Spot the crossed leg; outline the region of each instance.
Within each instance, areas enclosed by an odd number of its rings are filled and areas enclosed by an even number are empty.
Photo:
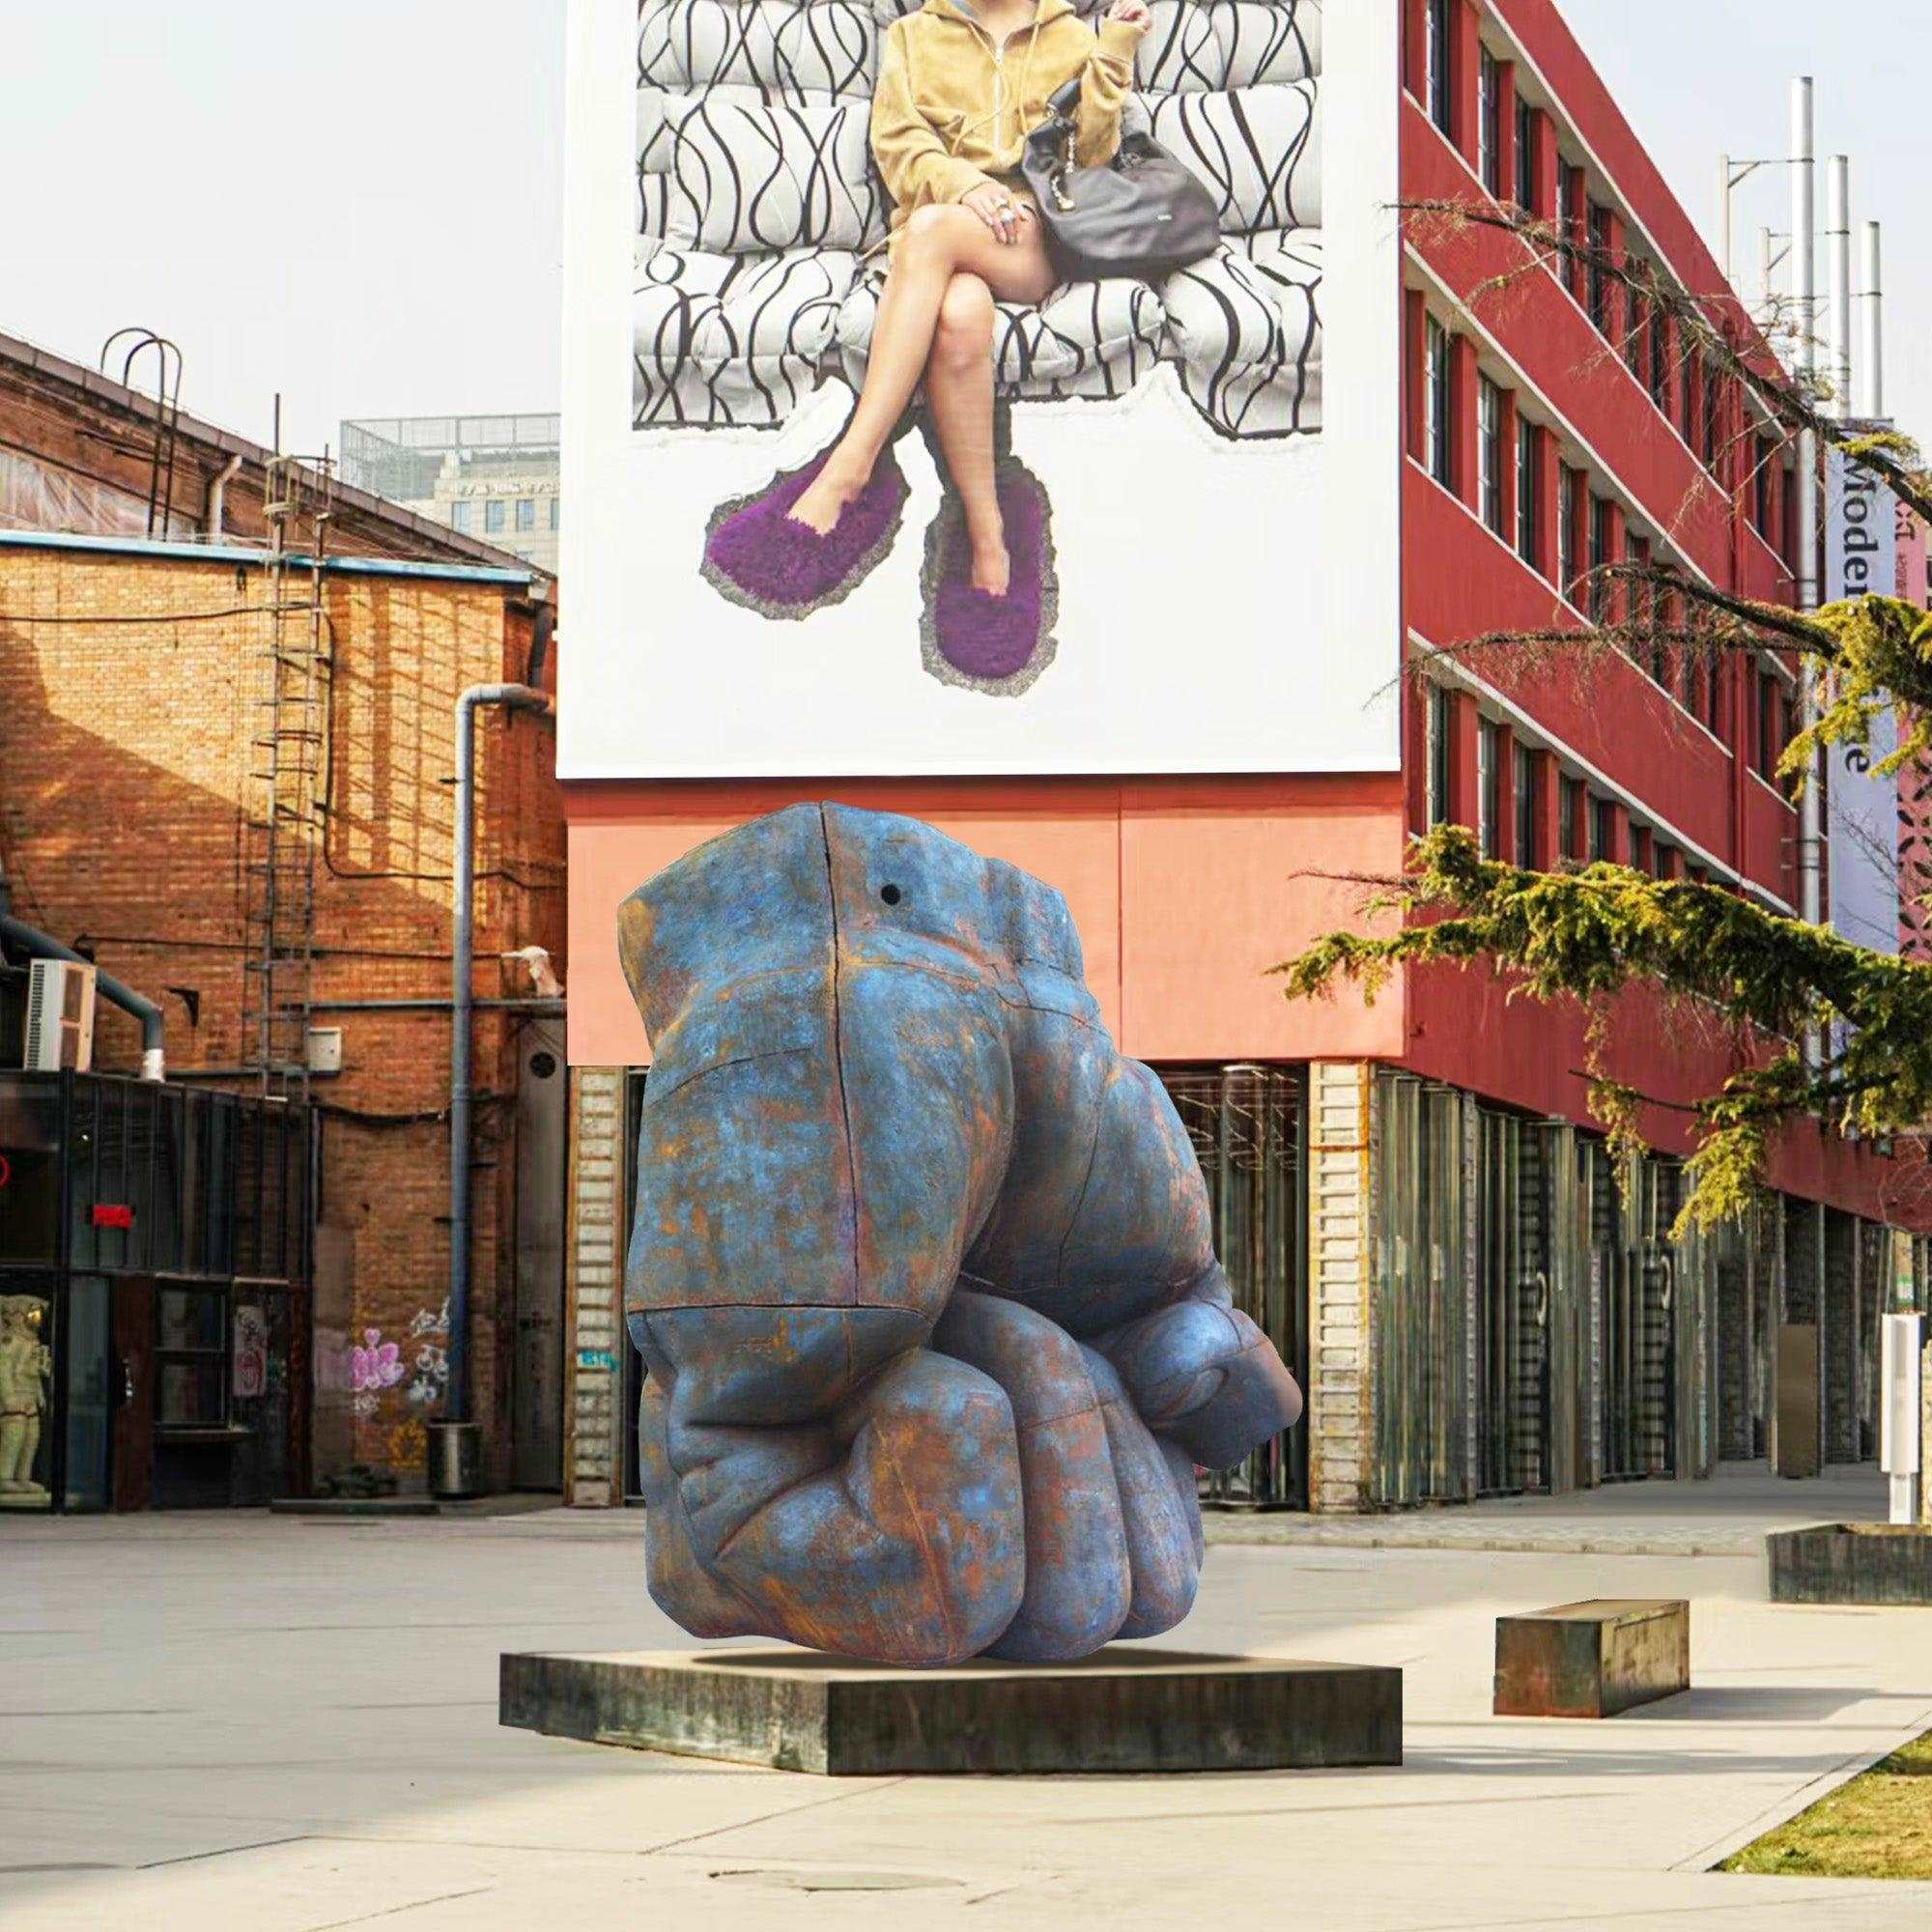
[[[832,530],[847,503],[865,487],[881,451],[923,376],[941,448],[966,511],[976,586],[999,594],[1007,588],[1008,559],[993,483],[991,350],[994,298],[1030,302],[1041,299],[1056,283],[1037,216],[1028,213],[1013,242],[1002,242],[969,208],[949,204],[916,209],[901,231],[875,319],[866,380],[851,420],[818,475],[793,505],[790,516],[822,533]]]

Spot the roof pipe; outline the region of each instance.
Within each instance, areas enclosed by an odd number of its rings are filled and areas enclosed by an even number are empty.
[[[1878,423],[1885,415],[1884,327],[1881,223],[1870,219],[1863,225],[1864,339],[1860,370],[1861,391],[1860,414],[1869,421]]]
[[[221,469],[210,479],[204,497],[203,530],[205,538],[212,540],[224,534],[225,491],[228,484],[241,469],[242,458],[238,452],[230,455]]]
[[[448,1282],[447,1375],[442,1414],[430,1430],[430,1487],[438,1496],[458,1497],[480,1491],[480,1429],[469,1417],[469,1363],[470,1211],[471,1058],[474,849],[474,719],[484,705],[548,714],[549,697],[529,685],[502,683],[470,686],[457,699],[454,718],[457,765],[452,953],[452,1012],[448,1196],[450,1236]]]
[[[142,1030],[141,1079],[157,1083],[165,1079],[164,1020],[159,1008],[95,965],[97,992],[136,1019]],[[31,956],[94,966],[85,956],[12,915],[10,893],[4,875],[0,875],[0,940],[7,940]]]

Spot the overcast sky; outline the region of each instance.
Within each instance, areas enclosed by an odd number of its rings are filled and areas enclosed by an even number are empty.
[[[284,394],[289,446],[315,450],[346,416],[554,408],[558,388],[561,0],[0,0],[0,327],[92,365],[107,333],[134,322],[175,337],[185,355],[185,408],[266,441],[276,389]],[[1558,0],[1627,113],[1707,234],[1713,229],[1717,153],[1776,154],[1786,146],[1788,76],[1816,74],[1820,152],[1853,155],[1855,216],[1887,222],[1890,406],[1906,427],[1932,437],[1932,332],[1905,326],[1932,293],[1932,147],[1922,99],[1932,68],[1932,3],[1911,0]],[[1758,225],[1785,221],[1783,180],[1764,177],[1740,194],[1737,231],[1747,294],[1755,276]]]

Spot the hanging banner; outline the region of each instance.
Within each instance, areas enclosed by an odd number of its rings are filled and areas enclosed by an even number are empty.
[[[1897,747],[1896,722],[1889,715],[1875,722],[1867,746],[1838,745],[1827,756],[1831,927],[1844,938],[1879,952],[1897,953],[1900,943],[1899,788],[1896,776],[1883,775],[1876,769]],[[1892,491],[1875,474],[1835,448],[1828,450],[1825,598],[1829,603],[1868,594],[1894,595],[1898,576],[1897,505]]]

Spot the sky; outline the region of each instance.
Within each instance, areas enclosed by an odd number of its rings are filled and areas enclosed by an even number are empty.
[[[0,0],[0,327],[92,366],[111,330],[136,323],[172,337],[184,351],[183,407],[228,429],[267,441],[277,390],[284,396],[285,447],[315,453],[347,416],[554,409],[558,385],[563,0]],[[1887,223],[1889,405],[1903,426],[1932,440],[1932,330],[1905,325],[1932,305],[1932,144],[1922,96],[1932,66],[1932,4],[1902,0],[1558,0],[1639,135],[1708,237],[1714,229],[1718,154],[1769,155],[1786,148],[1790,75],[1817,76],[1819,150],[1852,155],[1855,223],[1874,215]],[[1764,174],[1739,192],[1739,274],[1752,292],[1760,224],[1785,225],[1783,175]]]

